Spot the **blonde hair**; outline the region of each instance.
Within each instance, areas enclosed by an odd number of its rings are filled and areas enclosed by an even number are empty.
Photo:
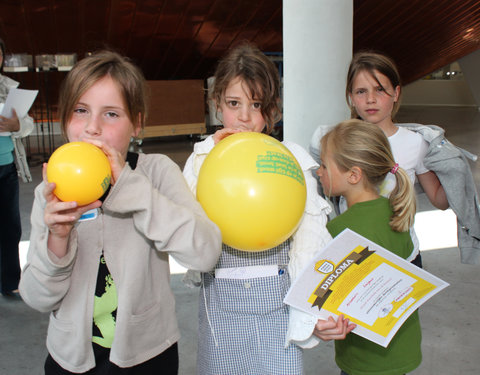
[[[395,91],[396,86],[401,87],[401,79],[396,65],[392,59],[385,55],[376,52],[366,51],[361,51],[354,54],[349,67],[347,75],[347,81],[345,94],[346,96],[346,100],[351,112],[351,118],[360,118],[350,100],[350,94],[352,94],[353,86],[353,82],[355,78],[360,72],[365,71],[369,73],[374,78],[377,83],[389,96],[393,96],[393,93],[387,92],[375,74],[376,71],[386,76],[389,80]],[[393,119],[399,109],[401,96],[401,89],[397,99],[397,101],[393,104],[393,108],[391,116]]]
[[[388,139],[380,128],[370,123],[356,119],[351,119],[339,124],[322,137],[321,142],[322,153],[330,152],[338,168],[342,171],[347,171],[356,166],[361,169],[367,184],[377,189],[389,172],[398,167],[393,157]],[[405,232],[413,225],[416,208],[416,202],[413,187],[408,174],[402,168],[398,168],[394,174],[396,181],[396,185],[389,197],[393,214],[390,220],[390,227],[397,232]]]
[[[280,96],[280,83],[278,71],[273,62],[254,45],[247,43],[243,43],[230,50],[227,55],[220,60],[214,74],[215,82],[209,98],[214,100],[218,109],[220,103],[225,100],[225,92],[229,84],[235,79],[240,78],[247,87],[252,98],[261,101],[261,112],[266,124],[266,133],[269,134],[273,131],[274,124],[281,119]]]
[[[145,79],[140,69],[127,58],[115,52],[107,50],[102,50],[79,61],[68,74],[62,83],[60,90],[58,108],[61,127],[63,134],[66,135],[66,127],[81,96],[97,82],[106,76],[110,76],[117,85],[124,100],[125,107],[129,118],[133,125],[138,124],[140,114],[140,125],[143,130],[147,114],[147,89]]]

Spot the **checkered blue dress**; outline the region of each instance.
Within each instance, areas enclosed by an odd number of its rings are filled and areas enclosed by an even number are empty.
[[[288,262],[289,240],[272,249],[261,252],[241,252],[224,244],[222,254],[216,268],[223,268],[268,265],[279,265],[279,275],[239,280],[233,279],[215,278],[214,272],[202,274],[203,283],[199,299],[199,333],[197,367],[197,373],[201,375],[247,375],[302,374],[302,350],[294,344],[285,349],[285,339],[288,323],[288,308],[282,301],[290,285],[287,267]]]

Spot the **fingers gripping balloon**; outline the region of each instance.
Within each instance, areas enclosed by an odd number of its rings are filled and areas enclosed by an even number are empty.
[[[100,198],[105,192],[110,184],[111,174],[110,164],[107,157],[101,149],[91,144],[84,142],[72,142],[59,147],[51,156],[47,165],[47,180],[50,182],[55,182],[56,186],[54,193],[61,201],[75,201],[81,206],[91,203]]]
[[[197,189],[197,198],[211,220],[215,222],[221,230],[223,242],[234,248],[247,251],[262,251],[276,246],[288,239],[295,231],[303,215],[306,199],[306,187],[303,173],[297,161],[287,148],[275,139],[264,134],[252,132],[243,132],[229,136],[217,144],[204,161],[199,174]]]

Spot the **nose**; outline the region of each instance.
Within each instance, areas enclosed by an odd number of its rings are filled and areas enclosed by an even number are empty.
[[[243,106],[240,108],[239,115],[239,120],[244,121],[244,122],[249,120],[250,118],[250,108],[247,106]]]
[[[316,171],[316,173],[318,177],[322,177],[322,167],[320,166]]]
[[[95,116],[91,115],[86,122],[85,131],[88,135],[97,136],[101,134],[101,126],[100,121],[97,116]]]
[[[375,103],[376,101],[376,99],[375,92],[371,91],[370,90],[367,94],[367,102],[370,103]]]

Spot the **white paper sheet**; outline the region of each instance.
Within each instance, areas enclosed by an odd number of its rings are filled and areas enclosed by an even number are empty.
[[[342,314],[358,325],[353,332],[382,346],[386,347],[400,327],[417,308],[450,284],[417,267],[347,228],[335,238],[323,249],[316,254],[310,263],[293,283],[283,302],[322,319],[326,319],[330,316],[336,317]]]
[[[0,115],[9,118],[13,116],[12,107],[16,112],[18,117],[21,118],[25,116],[28,112],[32,105],[38,93],[38,90],[28,90],[15,88],[11,88]]]

